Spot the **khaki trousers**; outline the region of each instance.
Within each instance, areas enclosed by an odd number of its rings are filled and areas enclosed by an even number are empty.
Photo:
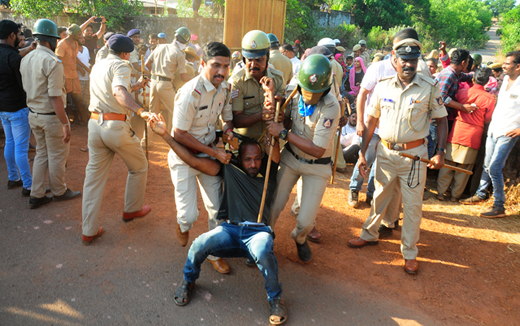
[[[65,182],[65,172],[67,159],[69,155],[70,143],[64,144],[62,140],[64,136],[62,123],[56,115],[45,115],[29,112],[29,123],[36,140],[36,154],[33,164],[31,193],[30,197],[41,198],[45,197],[45,180],[48,169],[50,188],[54,196],[59,196],[64,194],[67,189]]]
[[[346,168],[346,162],[343,156],[343,152],[341,146],[341,144],[338,153],[337,162],[338,160],[336,167],[341,169]],[[334,147],[332,156],[333,162],[334,164],[334,160],[336,156],[336,149],[338,134],[336,134],[334,140]]]
[[[191,229],[199,214],[197,206],[197,182],[198,182],[205,207],[208,214],[208,226],[210,231],[220,224],[216,219],[222,197],[222,178],[219,176],[210,176],[190,167],[185,163],[170,149],[168,160],[172,181],[175,188],[175,199],[177,214],[177,221],[183,233]]]
[[[158,114],[162,111],[167,123],[168,133],[171,133],[173,114],[174,104],[176,92],[174,87],[171,81],[164,81],[156,80],[152,79],[150,86],[150,100],[149,104],[150,108],[150,112]],[[148,136],[150,140],[158,138],[148,126]],[[146,139],[144,134],[142,140]]]
[[[331,166],[328,164],[309,164],[298,161],[293,155],[284,149],[281,154],[280,164],[280,168],[277,175],[277,189],[274,195],[274,200],[271,206],[269,226],[274,227],[281,212],[285,207],[291,192],[298,179],[302,178],[302,184],[300,208],[297,218],[297,223],[295,228],[291,234],[292,238],[299,244],[303,244],[306,240],[306,236],[312,229],[315,223],[316,216],[318,211],[328,182],[331,176]]]
[[[458,172],[444,167],[439,170],[437,181],[437,188],[439,195],[443,195],[447,190],[449,186],[453,183],[451,190],[451,194],[452,198],[460,198],[464,191],[467,183],[470,177],[470,175],[462,172]],[[472,170],[474,165],[475,164],[462,164],[447,160],[446,159],[445,164],[455,166],[463,169]]]
[[[106,184],[113,158],[116,153],[122,158],[128,169],[128,174],[125,192],[125,202],[124,211],[129,213],[141,210],[144,200],[147,178],[148,164],[138,139],[128,123],[123,121],[106,121],[100,126],[97,120],[89,119],[88,132],[89,161],[87,165],[83,193],[82,213],[83,217],[83,235],[90,236],[97,234],[99,226],[99,214]]]
[[[370,214],[363,226],[361,238],[367,241],[377,241],[379,236],[378,229],[382,219],[390,205],[395,199],[395,187],[401,188],[403,207],[403,221],[401,237],[401,251],[405,259],[416,259],[418,250],[416,245],[419,239],[420,227],[422,216],[422,200],[426,178],[426,163],[420,163],[413,181],[414,186],[419,178],[419,184],[414,188],[410,188],[407,183],[413,160],[399,156],[399,151],[389,150],[379,143],[377,149],[377,161],[375,175],[375,183],[376,189],[374,195],[374,201],[371,208]],[[420,146],[403,152],[409,154],[423,157],[427,157],[427,145]]]

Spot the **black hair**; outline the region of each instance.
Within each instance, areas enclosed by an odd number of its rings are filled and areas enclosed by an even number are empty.
[[[462,49],[457,49],[452,53],[450,58],[451,62],[451,64],[460,65],[463,61],[467,61],[470,56],[470,54],[468,50]]]
[[[354,59],[352,55],[347,55],[345,58],[345,60],[350,60],[348,59],[353,60]]]
[[[26,38],[30,38],[33,37],[32,30],[26,27],[23,28],[23,33]]]
[[[506,55],[506,57],[514,57],[513,62],[515,65],[520,64],[520,51],[511,51],[513,52],[508,52]]]
[[[85,29],[86,30],[87,28],[91,28],[94,32],[94,29],[92,24],[90,24],[86,26]]]
[[[473,61],[474,63],[473,57],[470,55],[468,58],[468,64],[466,70],[467,73],[471,72],[473,65]]]
[[[139,44],[139,51],[145,51],[145,53],[148,49],[148,48],[145,44],[141,44],[140,46]]]
[[[59,36],[62,32],[67,31],[67,27],[61,26],[63,27],[59,27],[58,30],[58,34]]]
[[[279,42],[272,42],[270,46],[270,49],[278,49],[280,45],[279,46]]]
[[[245,137],[241,142],[238,150],[239,156],[240,158],[244,150],[247,146],[253,146],[251,145],[257,146],[260,150],[261,153],[262,151],[262,149],[259,143],[254,139],[247,137],[247,138]]]
[[[231,53],[228,47],[222,43],[218,42],[211,42],[204,45],[203,50],[204,55],[203,56],[203,61],[207,63],[210,60],[215,57],[219,56],[231,58]]]
[[[493,71],[489,68],[480,68],[475,71],[474,78],[475,83],[482,86],[486,85],[489,81],[489,77],[491,76],[492,72]]]
[[[158,35],[156,34],[150,34],[149,37],[149,39],[158,39]]]
[[[435,66],[438,66],[438,60],[435,58],[428,58],[426,61],[426,62],[431,61],[433,62]]]
[[[399,31],[398,31],[394,37],[394,39],[398,39],[401,41],[405,39],[411,38],[414,39],[419,40],[419,37],[417,31],[413,28],[405,28]]]
[[[502,67],[498,67],[500,68],[493,68],[492,70],[495,72],[502,72],[503,71]]]
[[[13,33],[17,34],[20,28],[19,27],[15,22],[10,20],[4,19],[3,18],[0,22],[0,39],[6,39]]]
[[[289,51],[294,52],[294,50],[291,44],[285,43],[282,45],[281,46],[285,51]]]

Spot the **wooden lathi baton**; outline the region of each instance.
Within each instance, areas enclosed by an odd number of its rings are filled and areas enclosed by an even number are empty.
[[[473,173],[472,171],[449,165],[444,164],[442,167],[450,169],[456,171],[472,175]],[[416,158],[416,156],[404,153],[399,153],[400,156],[408,158],[415,160],[420,157],[417,156]],[[421,162],[434,164],[434,162],[430,160],[422,158],[420,158],[420,160]]]
[[[341,127],[339,130],[336,146],[335,158],[333,167],[332,172],[330,183],[333,184],[335,177],[335,175],[337,164],[339,152],[339,148],[341,147],[340,141],[341,135]],[[341,103],[341,117],[345,116],[344,115],[345,106],[345,102],[343,100]],[[350,105],[349,101],[348,103],[349,113],[351,112]]]
[[[259,213],[257,221],[259,223],[261,223],[264,209],[269,180],[271,164],[271,160],[274,146],[273,147],[274,140],[274,136],[271,136],[270,143],[268,158],[267,166],[265,176],[264,186],[262,196],[261,204]],[[274,122],[277,123],[278,117],[280,110],[280,102],[277,102],[276,107],[276,111],[274,119]]]
[[[283,105],[282,105],[280,110],[283,112],[284,112],[286,107],[292,98],[296,95],[297,91],[298,88],[296,86],[295,89],[291,92],[290,96],[286,99]],[[265,135],[267,130],[264,130],[264,131],[260,137],[259,136],[258,142],[262,142],[261,141]]]
[[[144,126],[145,139],[146,153],[146,157],[147,161],[149,160],[148,143],[148,132],[147,123],[145,119],[144,121],[145,125]],[[141,55],[141,73],[144,80],[145,72],[144,55]],[[146,84],[143,88],[143,108],[147,107],[146,106]]]

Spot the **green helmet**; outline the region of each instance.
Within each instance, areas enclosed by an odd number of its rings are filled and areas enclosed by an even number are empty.
[[[298,85],[307,91],[314,93],[320,93],[330,88],[332,81],[331,74],[332,76],[332,69],[330,61],[323,54],[314,54],[309,56],[303,61],[298,74]]]
[[[367,43],[365,40],[360,40],[358,43],[358,44],[363,45],[365,45],[366,47]]]
[[[473,61],[474,66],[480,67],[482,63],[483,57],[482,59],[482,55],[478,53],[475,53],[471,55],[473,59],[474,63]]]
[[[181,27],[177,29],[175,33],[175,37],[179,36],[181,39],[185,41],[184,45],[185,44],[189,43],[191,39],[191,33],[189,29],[185,27]]]
[[[262,31],[258,30],[252,30],[245,35],[242,41],[242,54],[245,58],[250,59],[256,59],[260,58],[269,53],[270,43],[269,39],[266,33]]]
[[[58,33],[58,29],[55,23],[52,21],[48,19],[41,19],[37,20],[34,26],[33,33],[34,36],[40,35],[57,38],[59,39],[60,37]]]
[[[270,33],[268,34],[267,34],[269,41],[272,47],[273,46],[277,46],[279,45],[279,41],[277,37],[275,37],[277,36],[271,33]]]

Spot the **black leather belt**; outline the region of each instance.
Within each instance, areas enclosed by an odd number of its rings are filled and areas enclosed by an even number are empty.
[[[250,224],[243,223],[231,222],[231,221],[227,223],[238,226],[253,227],[258,227],[258,228],[262,227],[266,227],[266,225],[264,224],[260,225]]]
[[[165,81],[172,82],[172,79],[170,78],[165,77],[157,75],[153,75],[152,74],[151,79],[162,81]]]
[[[288,142],[285,147],[298,161],[308,164],[320,164],[324,165],[332,163],[331,162],[331,157],[322,158],[318,159],[311,160],[299,157],[299,156],[295,154],[291,148],[291,147]]]
[[[56,115],[56,114],[55,112],[49,113],[41,113],[35,112],[29,108],[29,111],[32,113],[40,115]]]

